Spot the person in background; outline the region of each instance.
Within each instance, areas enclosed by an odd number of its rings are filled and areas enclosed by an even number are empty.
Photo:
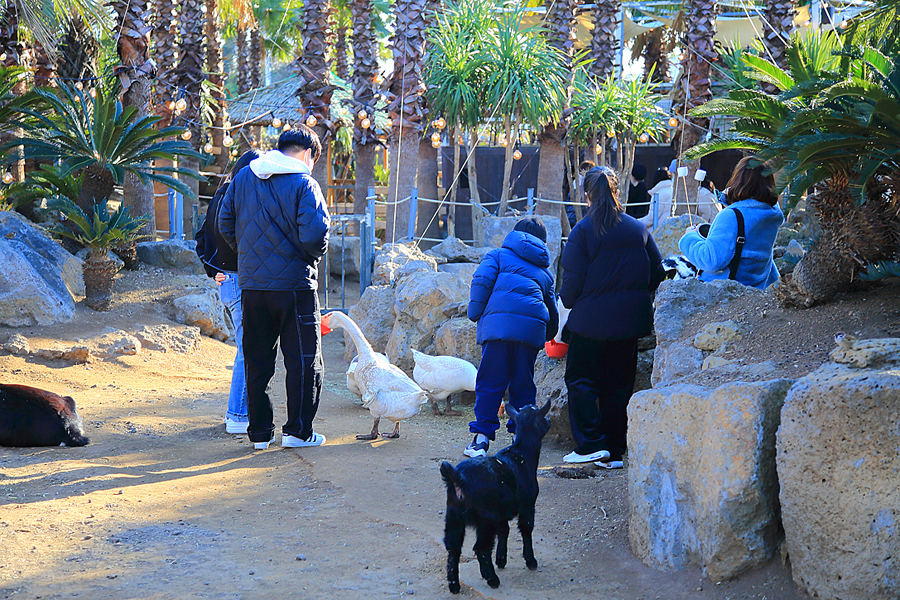
[[[223,238],[238,253],[238,277],[242,291],[243,343],[248,397],[249,437],[255,449],[264,450],[274,441],[273,406],[265,390],[274,373],[279,342],[286,370],[287,420],[282,428],[282,446],[291,448],[317,446],[325,443],[325,437],[314,431],[313,424],[322,392],[324,369],[321,348],[320,317],[317,290],[317,265],[327,250],[330,219],[319,184],[311,177],[311,169],[323,150],[318,135],[301,123],[280,135],[277,149],[266,153],[237,174],[223,197],[217,226]]]
[[[651,182],[651,188],[648,192],[648,196],[652,199],[658,193],[657,218],[658,223],[661,223],[672,216],[673,181],[671,172],[665,168],[661,168],[656,170]],[[651,205],[651,209],[646,216],[639,218],[652,232],[653,225],[653,211]]]
[[[234,175],[259,156],[256,150],[251,149],[243,154],[234,164],[208,204],[206,217],[202,227],[195,235],[197,253],[203,262],[207,275],[214,278],[218,286],[219,298],[229,312],[234,328],[234,337],[237,348],[234,362],[227,409],[225,419],[225,428],[227,433],[238,434],[247,434],[248,420],[247,395],[244,368],[244,362],[242,346],[243,332],[241,310],[241,292],[237,274],[237,255],[222,237],[216,226],[220,203]]]
[[[533,379],[535,360],[544,343],[555,336],[558,323],[553,277],[549,270],[550,256],[546,243],[546,229],[541,220],[535,217],[526,217],[519,221],[505,238],[501,248],[490,251],[481,262],[473,276],[467,314],[469,319],[477,323],[477,342],[482,348],[482,358],[476,378],[475,420],[469,423],[470,432],[476,434],[463,453],[470,457],[485,456],[499,426],[498,411],[505,392],[509,389],[509,402],[517,410],[536,402],[536,387]],[[507,422],[507,430],[514,434],[516,425],[513,418]]]
[[[736,253],[738,233],[738,210],[744,222],[744,243],[740,254],[734,279],[744,285],[764,289],[779,279],[779,273],[773,259],[773,250],[778,229],[784,221],[784,215],[778,204],[773,175],[765,172],[766,166],[757,162],[754,156],[743,157],[736,167],[725,191],[726,208],[716,215],[704,237],[698,226],[688,228],[679,243],[679,247],[689,262],[702,271],[698,277],[704,281],[731,278],[731,265]]]
[[[568,177],[564,177],[563,182],[563,197],[570,202],[580,202],[583,179],[586,172],[595,166],[594,161],[586,160],[580,163],[577,175],[575,179],[575,192],[569,191]],[[567,204],[565,208],[570,227],[574,227],[578,219],[575,207],[571,204]],[[582,209],[582,215],[586,212]]]
[[[615,173],[607,167],[597,167],[586,173],[583,192],[589,205],[588,213],[572,230],[562,256],[563,278],[560,295],[564,307],[571,308],[567,323],[570,334],[565,376],[568,393],[569,418],[576,448],[562,459],[568,463],[594,462],[604,468],[622,468],[626,448],[627,408],[634,386],[637,364],[637,340],[651,332],[653,322],[652,295],[665,276],[659,250],[644,224],[623,212]]]
[[[637,219],[645,216],[649,213],[650,209],[649,203],[650,199],[644,180],[647,174],[646,166],[636,162],[633,166],[628,187],[627,202],[625,209],[627,214]]]

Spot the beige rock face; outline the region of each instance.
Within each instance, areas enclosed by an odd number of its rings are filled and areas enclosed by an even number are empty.
[[[705,324],[694,338],[693,346],[701,350],[715,352],[719,350],[727,343],[740,339],[742,336],[742,332],[738,324],[732,321],[716,322]]]
[[[162,324],[154,326],[143,326],[141,330],[133,334],[141,343],[142,347],[151,350],[166,352],[191,353],[195,351],[199,345],[201,332],[199,327],[189,326],[176,327]]]
[[[388,285],[374,285],[366,288],[357,304],[350,308],[348,315],[357,323],[376,352],[384,353],[392,331],[395,319],[392,311],[394,303],[394,289]],[[355,347],[349,335],[344,332],[345,346],[345,356],[350,359],[357,354]]]
[[[668,218],[661,222],[653,232],[653,238],[663,258],[682,254],[678,244],[685,231],[691,224],[695,225],[706,221],[694,215],[690,217],[686,214]]]
[[[778,433],[777,462],[781,490],[780,495],[786,545],[792,566],[794,580],[814,597],[826,600],[895,600],[900,597],[900,407],[900,367],[896,361],[878,368],[860,369],[840,364],[825,365],[797,382],[787,396]],[[886,346],[887,340],[860,340],[861,347]]]
[[[187,325],[198,326],[202,334],[223,342],[231,337],[233,333],[225,317],[225,308],[215,290],[208,290],[200,294],[193,294],[176,298],[173,303],[175,308],[175,321]]]
[[[481,364],[481,348],[476,342],[477,324],[464,317],[456,317],[450,319],[439,326],[434,333],[434,349],[436,355],[452,356],[464,359],[477,367]]]
[[[632,397],[628,411],[628,440],[629,454],[628,487],[631,506],[630,537],[633,552],[647,564],[660,569],[677,569],[692,564],[699,565],[712,581],[728,580],[770,561],[779,543],[778,484],[775,468],[775,433],[780,419],[780,409],[792,381],[785,379],[758,383],[732,383],[713,390],[681,384],[639,392]]]
[[[373,285],[389,285],[399,280],[398,272],[403,268],[404,275],[420,270],[433,271],[437,270],[438,261],[435,257],[427,255],[418,248],[409,243],[395,243],[384,245],[374,258]]]
[[[361,256],[361,251],[360,238],[357,236],[342,236],[338,234],[330,236],[328,247],[328,268],[330,273],[340,277],[343,268],[344,276],[355,281],[359,280]]]

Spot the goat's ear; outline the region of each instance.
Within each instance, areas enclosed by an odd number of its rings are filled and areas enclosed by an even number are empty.
[[[549,400],[539,409],[539,413],[542,417],[546,417],[546,416],[549,412],[549,410],[551,406],[551,401]]]
[[[511,418],[516,419],[518,415],[518,411],[509,403],[505,403],[505,411]]]

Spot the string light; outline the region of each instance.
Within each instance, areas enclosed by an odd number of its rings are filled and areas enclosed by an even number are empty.
[[[254,140],[251,141],[251,146],[253,147],[257,147],[258,145],[258,141],[254,139]]]
[[[90,94],[92,98],[96,98],[97,92],[95,88],[93,88],[90,90]]]
[[[507,147],[508,145],[508,141],[506,138],[502,138],[504,139],[501,139],[500,143],[502,147]]]
[[[645,133],[640,134],[639,139],[641,143],[646,143],[648,142],[650,137],[648,133],[644,132]]]
[[[607,130],[606,134],[608,138],[612,138],[615,137],[615,132],[611,130]]]
[[[599,144],[595,146],[595,150],[596,154],[601,154],[602,152],[602,148]]]
[[[678,125],[678,121],[676,117],[673,116],[669,118],[668,123],[669,126],[674,128]]]
[[[435,122],[434,120],[434,125],[437,129],[442,130],[445,126],[446,128],[446,122],[444,118],[443,117],[439,117]]]
[[[213,146],[211,142],[207,142],[204,146],[204,150],[207,154],[211,154],[213,150]]]
[[[181,98],[176,101],[175,105],[175,109],[180,112],[184,111],[187,107],[187,103],[185,99]]]
[[[368,113],[364,110],[360,110],[357,114],[357,117],[361,120],[365,119],[368,117]]]
[[[75,84],[75,88],[79,90],[83,90],[83,85],[81,81],[77,81]]]
[[[234,139],[230,136],[226,134],[223,138],[222,142],[225,147],[231,147],[234,143]]]
[[[4,174],[2,178],[3,183],[8,185],[12,183],[14,181],[14,177],[11,172],[7,170]]]
[[[839,26],[842,29],[846,29],[849,25],[849,24],[848,20],[844,19],[845,20],[842,20]]]
[[[518,149],[516,149],[513,154],[513,158],[514,160],[518,160],[522,158],[522,154],[520,150]]]
[[[376,74],[373,78],[374,83],[378,85],[379,85],[383,82],[383,78],[380,74]]]
[[[170,101],[166,103],[167,108],[171,111],[174,111],[175,109],[175,103],[174,101]]]
[[[435,143],[440,143],[441,139],[441,134],[436,132],[430,136],[432,142]]]
[[[313,115],[311,114],[306,120],[306,125],[311,128],[316,126],[318,122],[317,118]]]
[[[432,144],[431,142],[432,147],[436,149],[440,147],[441,145],[440,139],[436,140],[435,141],[432,137]]]
[[[282,124],[282,122],[278,117],[274,117],[271,123],[272,127],[276,128],[280,128]]]
[[[183,133],[181,134],[181,138],[185,141],[189,141],[192,137],[192,133],[189,129],[185,129]]]
[[[367,129],[371,126],[371,122],[369,118],[364,118],[360,123],[360,125],[363,129]]]
[[[6,61],[8,57],[6,53],[2,53],[1,55],[0,53],[0,61],[6,62],[4,61]]]
[[[288,131],[292,129],[292,127],[290,123],[285,123],[282,129],[284,130],[282,131]]]

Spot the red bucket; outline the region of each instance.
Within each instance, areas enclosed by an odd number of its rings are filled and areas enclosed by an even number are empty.
[[[567,353],[568,345],[567,343],[558,343],[554,340],[545,343],[545,351],[548,357],[556,359],[561,359],[565,357]]]

